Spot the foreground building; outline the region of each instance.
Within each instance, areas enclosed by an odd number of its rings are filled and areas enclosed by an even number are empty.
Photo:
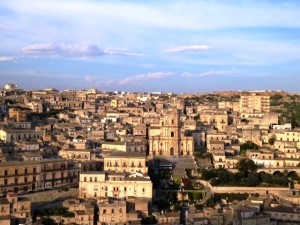
[[[138,197],[147,198],[150,202],[152,199],[152,183],[149,177],[144,176],[144,175],[139,173],[131,174],[122,173],[110,172],[88,171],[90,172],[83,172],[80,174],[79,187],[79,197],[82,198],[112,197],[119,198]]]
[[[47,159],[43,159],[39,161],[16,161],[0,162],[0,191],[4,194],[9,192],[22,193],[30,191],[35,191],[58,187],[73,184],[78,182],[79,173],[79,169],[76,167],[74,167],[65,160],[58,158],[51,158]]]

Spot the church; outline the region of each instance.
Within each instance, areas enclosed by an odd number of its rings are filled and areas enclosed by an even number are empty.
[[[150,127],[149,134],[149,157],[151,158],[159,156],[180,156],[193,155],[194,149],[194,144],[193,137],[185,136],[183,131],[181,129],[180,115],[178,109],[169,109],[160,120],[160,125],[156,127]]]

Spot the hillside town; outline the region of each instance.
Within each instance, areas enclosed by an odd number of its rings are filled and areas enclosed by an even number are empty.
[[[147,93],[107,92],[94,89],[86,90],[66,90],[62,91],[52,88],[41,90],[24,90],[14,84],[6,84],[0,91],[0,225],[21,224],[78,224],[82,225],[135,224],[238,225],[285,225],[300,224],[300,95],[278,91],[234,91],[192,94],[180,94],[156,92]]]

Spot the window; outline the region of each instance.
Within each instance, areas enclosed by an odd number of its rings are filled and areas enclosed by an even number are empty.
[[[33,168],[33,173],[36,173],[36,168]]]
[[[18,175],[18,169],[15,169],[15,175]]]
[[[27,174],[28,173],[28,169],[26,168],[25,167],[25,172],[23,173]]]
[[[24,179],[25,184],[26,183],[28,182],[28,178],[26,176]]]
[[[97,182],[97,177],[96,178],[95,176],[94,181]]]
[[[6,176],[8,175],[8,171],[6,169],[4,172],[5,177]]]
[[[84,176],[84,182],[88,181],[87,180],[86,176],[85,178]]]
[[[18,184],[18,178],[15,178],[15,184]]]
[[[106,209],[103,209],[103,214],[106,214]]]
[[[171,137],[174,137],[174,132],[172,130],[171,135]]]
[[[90,182],[92,182],[92,177],[90,177]]]
[[[111,209],[111,213],[114,214],[114,209]]]

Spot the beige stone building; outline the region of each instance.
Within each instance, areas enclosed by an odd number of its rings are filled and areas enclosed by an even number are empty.
[[[26,120],[26,113],[23,109],[19,108],[9,108],[8,111],[9,118],[10,118],[17,122],[25,122]]]
[[[269,113],[270,111],[270,96],[260,95],[255,94],[257,93],[252,93],[249,95],[245,95],[241,96],[240,101],[240,111],[243,112],[258,112]]]
[[[282,206],[276,206],[278,207],[268,208],[264,209],[265,212],[270,215],[271,219],[274,219],[286,222],[286,224],[295,224],[300,222],[300,210],[295,208]]]
[[[69,166],[67,161],[60,159],[51,158],[49,159],[43,159],[39,161],[16,161],[0,162],[0,192],[4,193],[11,192],[16,192],[14,193],[42,190],[49,188],[57,187],[74,183],[78,181],[79,168]]]
[[[121,142],[108,142],[102,143],[102,147],[103,151],[109,151],[114,150],[126,152],[146,152],[146,147],[147,147],[145,142],[126,141],[125,141]]]
[[[208,111],[200,114],[200,122],[204,124],[205,125],[211,125],[215,127],[218,131],[219,132],[223,132],[227,129],[228,123],[228,115],[226,111],[218,111],[210,112],[212,111]]]
[[[41,138],[42,134],[42,132],[32,130],[28,129],[4,129],[0,130],[0,140],[1,140],[7,143],[10,143],[15,141],[33,139],[37,139]]]
[[[108,197],[123,198],[134,197],[138,197],[147,198],[149,201],[152,200],[152,183],[149,177],[146,177],[141,174],[132,174],[109,172],[89,171],[87,172],[83,172],[80,174],[79,189],[79,194],[80,198],[89,198]]]
[[[242,132],[242,142],[244,142],[244,143],[248,141],[254,142],[256,144],[260,146],[262,145],[262,131],[259,129],[243,129]]]
[[[126,202],[123,200],[117,200],[103,199],[105,200],[100,200],[98,201],[99,211],[99,219],[97,223],[98,225],[107,224],[128,224],[126,208]]]
[[[149,157],[153,157],[162,155],[163,156],[180,156],[193,155],[194,149],[194,142],[193,137],[185,136],[181,131],[181,126],[180,117],[179,113],[177,109],[170,109],[164,116],[161,120],[160,127],[150,127],[149,138],[149,146],[150,148],[149,153]],[[154,131],[150,131],[153,129]]]
[[[277,141],[283,141],[287,142],[291,141],[296,142],[300,144],[300,131],[298,130],[288,130],[278,133],[276,133],[275,136]],[[299,147],[297,143],[298,148]]]
[[[94,223],[94,206],[89,202],[83,202],[78,199],[68,199],[63,202],[63,207],[67,208],[68,211],[74,213],[75,217],[71,217],[71,221],[68,221],[68,217],[63,219],[67,221],[58,221],[56,222],[61,222],[64,224],[68,224],[72,222],[81,225],[93,225]]]
[[[136,152],[127,152],[117,151],[113,151],[104,156],[103,154],[104,162],[104,170],[107,171],[123,172],[132,173],[139,172],[145,174],[147,173],[148,169],[146,165],[146,158],[145,154]]]
[[[28,223],[31,219],[31,202],[26,198],[19,197],[14,193],[9,193],[6,198],[0,198],[0,224],[3,225],[17,224]]]

